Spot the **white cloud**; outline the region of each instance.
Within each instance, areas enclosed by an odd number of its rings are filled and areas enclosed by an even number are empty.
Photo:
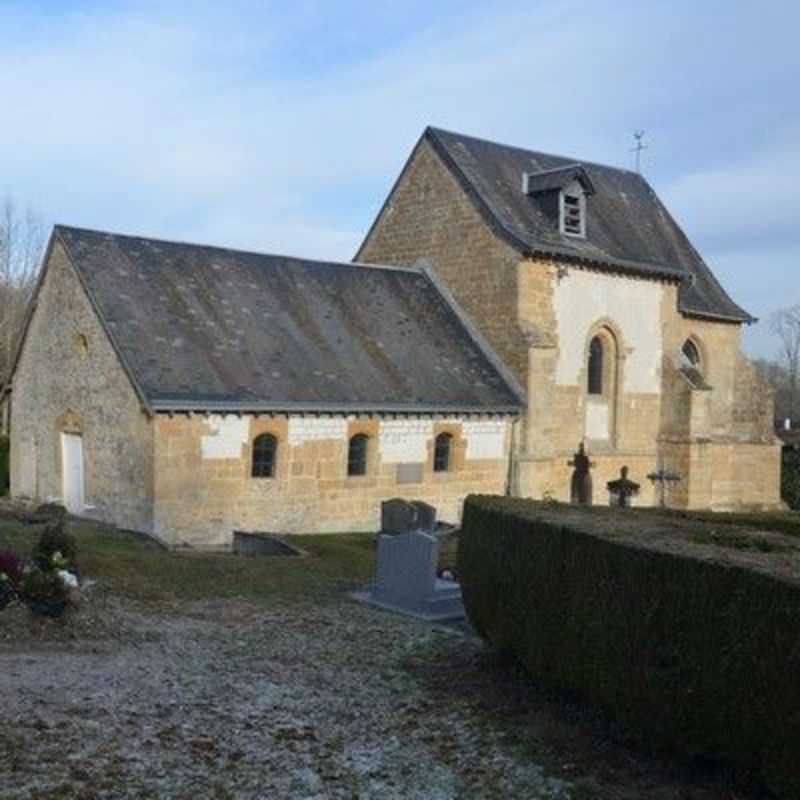
[[[765,237],[771,237],[773,241],[798,241],[798,211],[800,203],[800,142],[794,137],[789,141],[775,143],[768,151],[755,153],[748,158],[717,169],[695,172],[677,178],[662,193],[667,204],[685,224],[691,233],[709,243],[736,242],[746,246],[748,241],[761,243]]]
[[[387,188],[427,122],[483,134],[572,148],[589,137],[582,128],[558,122],[570,119],[573,102],[588,102],[593,91],[571,78],[575,91],[565,97],[559,54],[579,49],[584,33],[570,25],[557,4],[544,4],[539,11],[471,14],[438,22],[366,58],[354,58],[325,72],[287,71],[272,52],[285,50],[282,29],[302,39],[305,18],[256,15],[251,28],[230,22],[235,15],[185,15],[161,12],[77,14],[28,41],[0,50],[0,91],[15,116],[0,128],[0,152],[14,153],[14,165],[3,172],[6,188],[25,195],[60,221],[120,229],[144,229],[181,238],[204,231],[243,246],[285,243],[289,231],[303,233],[293,250],[334,246],[333,256],[347,257],[354,238],[350,228],[365,231],[370,219],[353,219],[354,192],[366,184]],[[611,48],[611,23],[593,27],[595,45]],[[319,197],[328,198],[324,210],[310,204]]]
[[[575,14],[573,3],[441,4],[409,5],[299,2],[278,12],[274,5],[239,1],[218,4],[197,2],[98,6],[46,18],[20,6],[0,8],[0,91],[7,113],[0,128],[0,153],[5,154],[0,186],[63,222],[235,246],[341,258],[350,257],[424,125],[428,123],[547,150],[625,164],[631,129],[652,124],[660,132],[646,158],[658,167],[676,214],[701,241],[720,229],[732,238],[756,217],[775,225],[769,187],[781,187],[797,206],[796,165],[781,175],[780,164],[798,153],[790,147],[758,157],[745,145],[734,169],[714,150],[714,169],[684,167],[679,142],[711,126],[697,117],[740,73],[759,77],[781,55],[781,28],[773,32],[774,53],[739,66],[750,33],[720,29],[714,13],[702,18],[689,3],[664,5],[600,2]],[[711,59],[702,26],[715,31],[716,51]],[[711,209],[704,201],[708,187],[725,200]],[[739,111],[734,98],[725,97],[727,115]],[[751,194],[737,206],[744,185]],[[671,183],[674,172],[689,176]]]

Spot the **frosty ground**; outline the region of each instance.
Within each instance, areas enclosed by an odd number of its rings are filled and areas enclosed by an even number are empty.
[[[694,800],[747,800],[763,796],[741,777],[717,768],[644,753],[589,707],[531,684],[515,665],[500,660],[477,638],[461,629],[429,625],[355,604],[346,591],[370,578],[373,553],[371,536],[309,537],[301,542],[310,555],[302,559],[243,559],[225,555],[171,554],[102,527],[74,524],[86,574],[100,581],[88,592],[84,606],[62,622],[38,622],[19,606],[0,613],[0,798],[21,798],[532,798]],[[26,549],[35,528],[6,520],[0,526],[0,545]]]

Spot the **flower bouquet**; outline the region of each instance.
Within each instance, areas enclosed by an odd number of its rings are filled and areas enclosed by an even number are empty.
[[[0,552],[0,610],[3,609],[17,597],[19,587],[23,574],[23,565],[21,560],[11,551]]]

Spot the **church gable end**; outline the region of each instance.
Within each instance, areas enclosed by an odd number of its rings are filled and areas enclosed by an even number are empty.
[[[152,429],[138,397],[56,231],[52,238],[17,359],[11,383],[11,493],[37,499],[66,501],[64,475],[65,436],[70,436],[82,458],[83,490],[78,513],[85,511],[104,519],[147,531],[151,524],[152,476]]]

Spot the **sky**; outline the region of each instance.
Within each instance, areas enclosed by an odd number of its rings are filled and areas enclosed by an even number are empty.
[[[745,331],[745,349],[754,356],[774,356],[777,345],[766,321],[771,311],[800,302],[800,60],[796,43],[800,2],[651,0],[486,2],[353,0],[122,2],[109,0],[0,0],[0,194],[36,211],[47,222],[271,252],[350,260],[426,124],[583,160],[633,167],[633,130],[646,130],[641,169],[735,300],[763,321]]]

